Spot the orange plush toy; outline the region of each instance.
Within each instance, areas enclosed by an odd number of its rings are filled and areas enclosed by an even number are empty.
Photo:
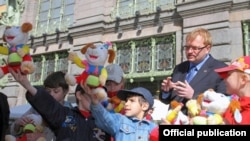
[[[34,72],[35,71],[35,67],[33,63],[32,59],[29,53],[30,49],[28,45],[26,45],[27,42],[29,37],[28,33],[32,28],[32,24],[30,23],[25,23],[21,25],[23,26],[7,26],[4,32],[3,39],[6,43],[7,43],[8,47],[4,46],[0,46],[0,54],[7,55],[8,55],[8,59],[9,60],[5,61],[5,65],[0,67],[0,78],[1,78],[8,73],[9,73],[9,68],[11,68],[15,70],[20,69],[22,73],[26,74],[30,74]]]

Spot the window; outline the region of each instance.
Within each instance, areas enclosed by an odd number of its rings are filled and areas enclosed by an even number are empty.
[[[53,53],[40,55],[36,56],[32,56],[33,60],[34,63],[36,67],[36,71],[32,74],[30,75],[30,79],[32,83],[37,85],[41,85],[43,84],[43,80],[50,74],[53,72],[57,71],[61,71],[67,73],[68,69],[68,60],[67,55],[68,57],[68,52],[66,51],[62,51],[60,52],[55,52]]]
[[[144,73],[152,71],[157,72],[165,71],[167,70],[171,70],[173,67],[173,63],[175,56],[174,57],[175,51],[175,35],[173,34],[174,35],[169,35],[162,37],[158,37],[148,38],[140,40],[125,42],[116,43],[114,48],[117,48],[116,54],[117,52],[116,63],[117,63],[121,66],[125,73],[125,74],[136,73]]]
[[[146,40],[148,39],[142,41],[138,41],[136,46],[135,53],[135,57],[134,55],[135,59],[134,62],[135,62],[134,66],[135,68],[135,72],[139,73],[142,72],[149,72],[151,70],[152,66],[152,60],[151,62],[152,56],[151,58],[152,54],[152,51],[150,45],[150,40]]]
[[[44,80],[47,76],[53,72],[54,72],[55,68],[55,64],[56,60],[55,57],[56,59],[56,54],[54,53],[50,53],[52,54],[48,54],[44,55],[46,61],[44,61],[44,65],[43,72],[44,72],[43,79]]]
[[[169,38],[156,38],[156,43],[157,41],[155,48],[155,69],[158,71],[163,71],[168,70],[173,68],[174,62],[175,58],[174,60],[175,44],[175,40],[174,42],[175,37],[176,36],[172,35],[173,37],[170,36]]]
[[[244,22],[243,23],[243,35],[244,45],[245,55],[250,55],[250,21],[246,21]]]
[[[36,68],[35,72],[32,74],[31,75],[31,82],[42,83],[42,68],[44,68],[43,64],[44,60],[44,57],[42,56],[32,56],[34,64]]]
[[[34,35],[39,36],[40,36],[44,33],[46,33],[50,34],[55,33],[56,29],[58,29],[62,31],[66,31],[73,23],[74,9],[74,0],[40,0],[39,3],[37,21],[36,28]]]
[[[0,5],[5,5],[6,4],[6,0],[0,0]]]
[[[116,19],[116,17],[119,17],[123,19],[128,18],[134,17],[136,11],[139,11],[141,15],[145,15],[150,14],[156,12],[156,7],[160,7],[163,10],[171,10],[175,9],[175,0],[117,0],[117,2],[116,7],[114,7],[111,13],[111,17],[112,19]]]
[[[127,79],[126,86],[128,89],[132,88],[136,86],[144,86],[150,89],[152,93],[158,92],[160,88],[160,84],[162,80],[162,76],[170,75],[174,66],[175,54],[175,34],[168,35],[157,37],[147,38],[139,40],[131,40],[133,41],[114,43],[114,47],[116,51],[116,56],[115,63],[120,65],[123,70],[125,74],[125,78]]]

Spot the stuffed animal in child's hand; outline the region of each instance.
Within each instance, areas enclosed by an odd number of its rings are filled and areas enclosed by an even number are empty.
[[[5,137],[5,141],[46,141],[45,135],[41,132],[43,132],[42,119],[43,118],[39,115],[31,114],[26,116],[31,117],[29,118],[33,119],[34,123],[32,125],[31,123],[27,124],[20,129],[21,135],[22,136],[16,137],[12,135],[6,135]]]
[[[0,78],[2,78],[5,74],[9,73],[9,68],[11,68],[14,70],[20,69],[22,73],[26,74],[30,74],[34,72],[35,71],[35,67],[33,63],[32,58],[29,53],[30,49],[28,45],[26,45],[27,42],[29,37],[28,33],[32,28],[32,24],[30,23],[23,23],[22,26],[7,26],[5,30],[3,35],[3,39],[7,44],[8,47],[4,46],[0,46],[0,54],[7,55],[8,55],[8,59],[9,60],[5,61],[5,65],[0,67]]]
[[[111,49],[108,48],[112,46],[111,42],[106,42],[106,43],[95,45],[92,43],[90,43],[86,45],[81,49],[81,53],[85,55],[86,60],[82,60],[75,52],[70,52],[68,58],[68,59],[74,63],[79,67],[85,69],[82,73],[81,75],[74,77],[67,75],[66,76],[66,80],[70,85],[74,85],[77,83],[81,85],[83,85],[86,83],[92,88],[94,89],[98,87],[103,87],[105,84],[108,76],[106,68],[104,66],[107,60],[109,62],[107,63],[112,63],[115,57],[115,50]],[[102,97],[100,98],[106,97],[105,95],[106,91],[105,93],[101,92],[96,92],[100,95],[96,97]],[[102,89],[97,89],[100,90]]]
[[[98,87],[99,85],[104,86],[107,78],[107,71],[104,67],[105,64],[108,58],[108,63],[112,63],[115,57],[115,53],[113,49],[109,49],[109,48],[112,44],[110,42],[106,42],[106,43],[98,45],[94,45],[93,43],[90,43],[86,45],[81,49],[81,53],[85,55],[86,60],[82,60],[75,52],[70,52],[69,55],[69,60],[76,64],[78,67],[83,68],[85,69],[81,75],[76,77],[74,81],[70,81],[72,85],[75,85],[74,82],[81,83],[85,83],[87,80],[87,84],[93,87]]]

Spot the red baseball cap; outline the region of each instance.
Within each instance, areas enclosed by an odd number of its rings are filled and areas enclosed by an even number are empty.
[[[234,61],[229,65],[226,67],[220,68],[213,70],[216,72],[220,75],[220,77],[224,79],[228,76],[228,72],[230,71],[237,70],[244,72],[248,74],[250,74],[250,56],[243,56]]]

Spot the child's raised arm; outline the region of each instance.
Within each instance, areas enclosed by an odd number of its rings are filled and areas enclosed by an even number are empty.
[[[30,94],[35,95],[37,93],[37,89],[31,85],[31,84],[28,79],[26,74],[21,73],[20,69],[19,69],[15,71],[14,70],[10,68],[10,70],[9,70],[12,75],[16,81],[22,85],[27,91],[29,91]]]

